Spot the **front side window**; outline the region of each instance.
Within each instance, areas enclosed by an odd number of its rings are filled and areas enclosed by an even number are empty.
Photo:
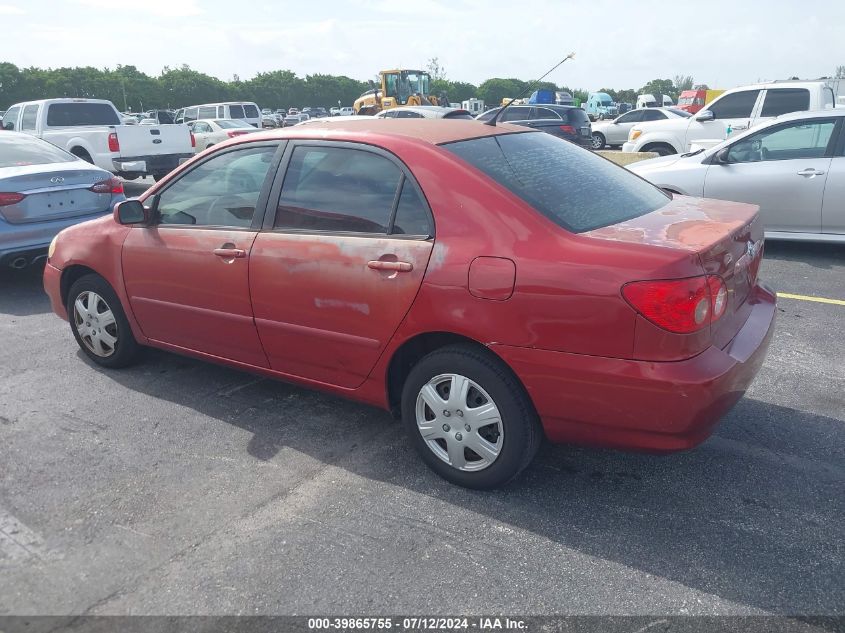
[[[729,162],[737,163],[782,160],[824,158],[836,123],[832,120],[808,121],[804,120],[762,131],[744,138],[731,146],[728,155]]]
[[[540,132],[506,134],[444,144],[443,147],[486,174],[491,179],[507,189],[563,228],[575,233],[579,233],[607,226],[647,214],[666,205],[671,199],[656,187],[602,158],[585,151],[562,139]]]
[[[555,119],[559,120],[562,118],[555,111],[549,108],[539,107],[534,107],[532,114],[532,118],[537,119]]]
[[[637,110],[634,110],[623,115],[616,120],[617,123],[634,123],[641,122],[645,111],[641,109]]]
[[[760,90],[748,90],[725,95],[710,105],[708,109],[713,113],[715,119],[747,118],[750,117],[759,94]]]
[[[769,89],[766,93],[761,115],[764,117],[776,117],[790,112],[805,111],[809,109],[810,97],[809,90],[805,89]]]
[[[21,108],[16,106],[10,109],[4,114],[3,119],[3,130],[14,131],[17,129],[17,119]]]
[[[259,196],[267,176],[276,149],[273,145],[227,152],[213,157],[187,173],[172,184],[160,195],[157,207],[161,224],[237,227],[246,228],[251,226]]]
[[[273,228],[339,232],[388,233],[391,213],[402,174],[399,168],[388,159],[373,153],[357,149],[319,146],[298,146],[293,151],[283,184]]]
[[[647,110],[643,113],[643,117],[642,122],[651,121],[663,120],[667,118],[666,114],[659,110],[654,109],[650,110]]]
[[[528,120],[530,116],[530,108],[526,106],[510,106],[512,107],[507,107],[498,120],[505,121],[521,121]]]

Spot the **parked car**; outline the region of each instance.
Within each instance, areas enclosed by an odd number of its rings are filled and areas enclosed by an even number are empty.
[[[339,116],[351,116],[355,115],[355,110],[351,107],[341,107],[339,112]]]
[[[191,122],[189,125],[196,140],[196,151],[198,153],[218,143],[246,134],[259,132],[260,130],[241,120],[225,119],[208,119]]]
[[[233,119],[242,120],[257,128],[261,127],[262,121],[260,112],[257,105],[253,102],[225,102],[191,106],[178,110],[175,115],[175,122],[182,124],[197,120],[214,119]]]
[[[628,141],[622,146],[625,152],[653,151],[661,155],[685,153],[693,142],[706,139],[723,140],[730,135],[789,112],[832,108],[836,105],[834,92],[825,81],[813,82],[777,82],[747,86],[728,90],[691,118],[687,119],[670,119],[636,125],[630,132]]]
[[[590,120],[583,109],[572,106],[560,106],[552,104],[545,105],[513,105],[505,109],[498,121],[534,128],[575,143],[583,147],[592,147],[592,132]],[[475,118],[483,122],[490,121],[502,108],[494,108]]]
[[[656,96],[653,94],[642,94],[637,96],[636,109],[645,108],[670,107],[674,105],[674,102],[669,95],[661,94]]]
[[[298,108],[290,108],[288,111],[288,115],[298,115],[300,112]]]
[[[649,108],[633,110],[621,115],[612,121],[592,123],[592,148],[598,150],[608,145],[612,147],[620,147],[627,141],[630,130],[634,125],[644,122],[662,120],[673,118],[690,118],[690,114],[682,110],[674,108]]]
[[[457,119],[466,119],[471,120],[474,118],[469,111],[459,108],[434,106],[401,106],[387,110],[383,110],[375,115],[376,118],[434,118]]]
[[[30,135],[14,132],[0,133],[0,267],[22,268],[45,261],[49,242],[64,228],[111,212],[115,203],[125,199],[122,182],[111,174],[47,142]]]
[[[683,450],[702,442],[746,388],[761,365],[773,328],[776,296],[757,281],[763,231],[754,205],[695,199],[675,200],[644,180],[558,137],[508,125],[486,126],[470,121],[359,119],[339,125],[319,124],[232,139],[202,154],[136,199],[118,204],[113,215],[65,230],[53,242],[43,281],[54,312],[69,322],[83,354],[106,369],[130,364],[144,344],[311,386],[397,412],[424,462],[450,482],[479,489],[503,485],[530,463],[542,438],[655,451]]]
[[[4,118],[3,125],[5,129],[27,133],[47,141],[101,168],[129,179],[150,175],[158,180],[193,154],[193,140],[187,128],[170,125],[131,126],[122,124],[121,116],[111,101],[94,99],[62,98],[19,103],[11,107]]]
[[[622,102],[618,104],[618,109],[620,114],[623,114],[632,110],[635,107],[630,103],[626,102]]]
[[[747,202],[759,205],[767,239],[776,239],[845,242],[845,133],[841,130],[845,122],[845,108],[832,110],[788,114],[738,135],[708,150],[677,156],[671,156],[634,163],[629,169],[661,187],[683,195]]]
[[[300,118],[300,115],[297,114],[293,115],[289,114],[284,117],[282,127],[291,127],[296,125],[300,123],[305,118]]]
[[[340,114],[340,108],[338,107],[331,107],[329,111],[330,116],[339,116]]]
[[[269,115],[262,115],[262,128],[269,129],[278,127],[278,124],[276,120],[272,115],[268,114]]]

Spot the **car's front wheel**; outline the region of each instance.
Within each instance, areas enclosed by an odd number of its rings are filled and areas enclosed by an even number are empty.
[[[530,462],[538,450],[542,434],[539,420],[523,387],[504,364],[489,352],[460,344],[439,349],[422,358],[411,371],[404,385],[402,397],[402,418],[411,441],[429,467],[450,482],[470,488],[489,489],[504,485],[518,475]]]
[[[602,134],[598,132],[594,132],[592,135],[592,141],[591,145],[592,149],[596,150],[600,150],[604,148],[606,143],[606,139]]]
[[[90,274],[82,277],[73,283],[69,291],[67,301],[67,311],[72,332],[82,351],[94,362],[105,367],[116,368],[127,366],[135,360],[140,348],[134,337],[119,300],[112,288],[100,275]]]

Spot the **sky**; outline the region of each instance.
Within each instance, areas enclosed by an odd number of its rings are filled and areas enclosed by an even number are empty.
[[[301,76],[318,73],[345,75],[366,81],[380,70],[395,67],[424,68],[430,58],[437,57],[448,79],[478,83],[492,77],[537,78],[573,50],[577,54],[547,78],[557,84],[585,90],[639,88],[652,79],[687,75],[714,88],[727,88],[762,80],[791,77],[812,78],[833,74],[838,65],[845,65],[845,0],[695,0],[449,0],[326,0],[271,3],[265,0],[141,0],[133,3],[110,0],[0,0],[0,59],[24,67],[96,66],[133,65],[154,76],[165,66],[185,65],[228,81],[237,74],[243,81],[264,70],[289,69]]]

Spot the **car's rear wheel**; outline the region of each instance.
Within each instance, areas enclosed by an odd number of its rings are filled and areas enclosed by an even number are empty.
[[[592,149],[596,150],[600,150],[604,148],[606,143],[606,139],[602,134],[598,132],[594,132],[592,135],[592,141],[591,145]]]
[[[518,475],[530,462],[538,450],[542,434],[539,420],[525,391],[505,364],[487,351],[461,345],[442,348],[427,355],[414,366],[405,383],[402,396],[402,418],[411,441],[427,465],[448,481],[468,488],[489,489],[504,485]]]
[[[116,368],[127,366],[135,360],[140,348],[133,335],[127,319],[117,296],[105,279],[94,273],[82,277],[73,283],[69,291],[67,301],[67,311],[71,328],[77,342],[84,353],[94,362],[105,367]]]

